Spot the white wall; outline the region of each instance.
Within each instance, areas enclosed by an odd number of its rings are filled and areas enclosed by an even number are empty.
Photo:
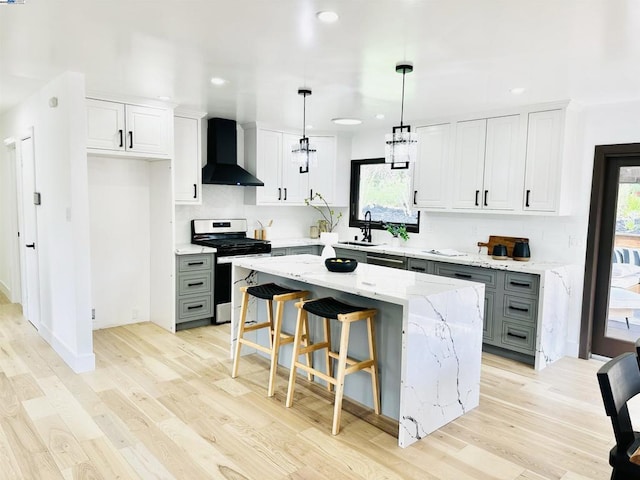
[[[9,146],[0,146],[3,150],[4,157],[0,164],[0,226],[4,226],[0,230],[0,291],[12,302],[16,303],[20,302],[21,296],[19,269],[18,238],[16,234],[17,222],[16,183],[16,147],[14,138]]]
[[[94,369],[95,360],[92,349],[90,306],[90,266],[87,168],[86,163],[86,122],[84,78],[82,74],[67,72],[53,80],[39,91],[0,118],[0,137],[17,136],[33,125],[35,145],[36,185],[42,196],[42,204],[38,209],[38,226],[41,305],[40,333],[76,372]],[[2,216],[2,229],[8,229],[14,236],[16,228]],[[58,107],[49,107],[49,100],[57,97]],[[7,149],[2,149],[2,163],[6,162]]]

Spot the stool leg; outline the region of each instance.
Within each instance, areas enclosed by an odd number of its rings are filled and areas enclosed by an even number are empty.
[[[332,431],[332,435],[336,435],[339,433],[340,427],[342,404],[344,388],[346,363],[349,339],[350,327],[350,322],[343,322],[340,342],[338,364],[338,370],[336,380],[336,388],[333,420]]]
[[[325,355],[326,373],[328,376],[333,377],[333,371],[331,358],[329,354],[331,349],[330,325],[330,321],[328,318],[324,318],[323,320],[324,342],[328,344],[328,346],[325,351]],[[327,389],[329,392],[333,391],[333,384],[327,381]]]
[[[267,305],[267,318],[269,326],[269,346],[272,350],[273,348],[274,329],[273,310],[273,302],[272,300],[268,300],[266,301]]]
[[[308,316],[304,316],[303,325],[304,329],[302,339],[304,346],[310,346],[310,331],[309,327]],[[308,367],[312,367],[313,362],[312,359],[312,352],[308,352],[305,354]],[[307,374],[307,378],[309,382],[312,382],[314,377],[312,373],[308,371]]]
[[[268,397],[272,397],[274,394],[275,379],[278,365],[279,352],[281,341],[282,317],[283,315],[284,301],[276,301],[276,312],[275,321],[272,326],[272,335],[273,339],[271,343],[271,359],[269,380],[268,387]]]
[[[242,342],[240,340],[244,337],[244,333],[247,310],[249,298],[248,294],[245,289],[243,292],[241,308],[239,323],[239,328],[236,341],[236,345],[234,358],[232,372],[232,378],[236,378],[238,373],[241,345]]]
[[[296,363],[298,359],[302,333],[302,326],[307,318],[307,312],[301,308],[299,308],[297,318],[293,344],[293,348],[290,371],[286,403],[286,407],[290,407],[293,402],[293,398],[296,380]]]
[[[368,368],[371,375],[374,410],[376,414],[380,414],[380,397],[379,382],[377,362],[377,353],[375,337],[374,317],[372,316],[367,318],[369,349],[370,358],[373,360],[373,364]]]

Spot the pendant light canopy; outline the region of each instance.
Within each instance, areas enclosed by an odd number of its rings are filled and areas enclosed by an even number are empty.
[[[385,162],[391,164],[391,169],[404,169],[408,168],[409,164],[415,162],[417,151],[417,139],[415,133],[411,133],[411,127],[403,124],[405,77],[406,73],[411,73],[413,70],[413,65],[408,62],[401,62],[396,65],[396,72],[403,74],[402,91],[401,117],[400,126],[394,126],[391,134],[386,134],[385,158]]]
[[[304,88],[300,88],[297,93],[303,96],[303,135],[298,144],[294,144],[292,147],[292,161],[299,165],[299,173],[309,173],[309,166],[317,166],[317,153],[315,147],[309,144],[309,139],[305,136],[306,120],[306,96],[311,95],[312,93],[311,89]]]

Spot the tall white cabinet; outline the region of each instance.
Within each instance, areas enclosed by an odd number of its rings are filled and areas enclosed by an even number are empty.
[[[174,176],[173,174],[175,200],[175,204],[202,204],[201,190],[202,186],[202,172],[203,158],[202,137],[203,129],[202,118],[206,115],[203,113],[177,113],[174,117]]]
[[[450,184],[451,143],[453,138],[452,133],[452,123],[445,123],[416,128],[418,143],[417,161],[414,169],[413,196],[413,202],[416,207],[430,209],[444,209],[448,207],[448,192]]]

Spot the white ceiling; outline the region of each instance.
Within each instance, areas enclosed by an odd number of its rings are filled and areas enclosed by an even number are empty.
[[[305,85],[313,89],[313,95],[307,99],[307,122],[318,129],[354,130],[399,124],[402,75],[395,73],[395,64],[402,59],[414,62],[415,71],[406,77],[405,123],[452,114],[567,99],[590,103],[640,99],[640,1],[634,0],[128,0],[27,0],[26,5],[0,5],[0,113],[6,110],[67,69],[86,73],[87,91],[155,98],[167,94],[175,104],[244,122],[257,121],[290,127],[302,126],[302,100],[296,89]],[[360,127],[338,127],[330,123],[331,117],[358,116],[364,121]],[[321,24],[314,15],[321,10],[334,10],[341,16],[337,24]],[[230,81],[222,87],[213,87],[209,80],[214,75]],[[526,87],[526,93],[515,97],[509,90],[513,87]],[[378,112],[387,115],[383,121],[373,118]]]

